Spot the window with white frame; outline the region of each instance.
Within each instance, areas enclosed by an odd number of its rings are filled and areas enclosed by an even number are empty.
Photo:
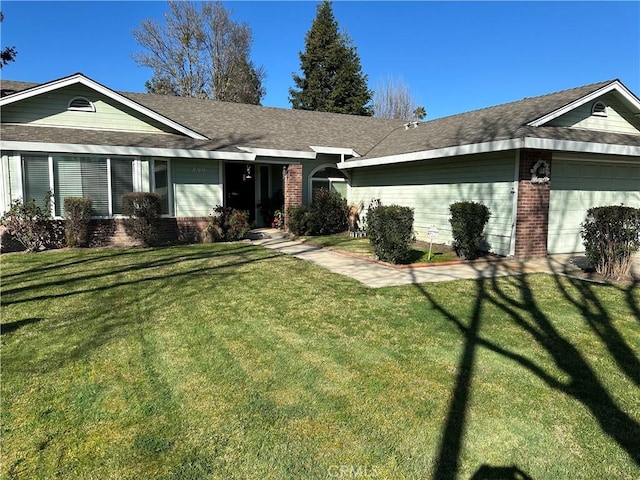
[[[337,192],[346,199],[346,180],[343,174],[337,168],[329,167],[325,167],[313,172],[311,179],[311,192],[312,198],[315,190],[321,188],[338,191]]]
[[[109,158],[73,155],[58,155],[54,156],[34,155],[23,155],[24,187],[26,199],[34,198],[40,205],[44,205],[43,199],[48,191],[52,191],[55,208],[54,215],[59,216],[64,216],[64,199],[68,197],[83,197],[92,199],[93,212],[94,216],[108,216],[120,214],[122,210],[122,194],[134,191],[133,174],[133,160],[129,158]]]

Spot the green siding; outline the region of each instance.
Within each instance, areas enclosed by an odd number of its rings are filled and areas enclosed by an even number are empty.
[[[503,255],[509,254],[511,232],[513,221],[513,181],[515,165],[515,153],[490,156],[478,156],[471,160],[453,159],[394,165],[383,167],[356,169],[352,171],[348,203],[355,204],[362,201],[366,209],[371,199],[380,199],[383,205],[397,204],[414,208],[414,227],[417,239],[427,240],[427,230],[431,227],[437,227],[439,231],[437,242],[450,244],[452,240],[451,234],[449,204],[460,201],[475,201],[487,205],[493,214],[486,229],[487,239],[493,252]]]
[[[597,163],[580,160],[554,160],[552,164],[549,216],[548,251],[552,253],[571,253],[584,251],[580,230],[588,209],[592,207],[622,204],[640,209],[640,163],[636,158],[635,163]]]
[[[220,161],[185,159],[176,159],[171,161],[171,175],[174,195],[175,217],[206,216],[211,214],[215,205],[222,205],[223,200],[222,193],[223,189],[220,176]]]
[[[114,130],[151,133],[161,133],[169,129],[155,121],[141,116],[141,114],[116,102],[109,98],[83,86],[74,86],[23,100],[3,107],[2,116],[2,121],[9,123],[27,123],[45,126],[91,128],[106,130]],[[96,108],[96,112],[67,111],[69,100],[77,96],[84,97],[93,103]]]
[[[593,130],[632,134],[636,134],[640,133],[640,120],[634,116],[614,94],[610,93],[595,100],[587,103],[555,119],[548,123],[549,126],[569,127]],[[591,115],[592,105],[598,101],[602,101],[607,107],[606,109],[607,117]]]
[[[3,192],[4,198],[3,197],[4,208],[8,207],[12,200],[20,198],[22,199],[24,195],[22,183],[22,164],[20,155],[4,151],[6,152],[2,152],[2,172]]]

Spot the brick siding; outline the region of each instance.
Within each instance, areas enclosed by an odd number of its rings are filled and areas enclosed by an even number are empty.
[[[544,160],[551,166],[552,155],[550,151],[522,150],[520,156],[516,230],[515,247],[515,257],[520,259],[545,257],[547,253],[548,219],[549,215],[550,183],[531,183],[531,170],[538,160]]]
[[[302,204],[302,164],[292,164],[287,167],[284,184],[284,197],[285,219],[285,230],[288,226],[288,214],[287,214],[289,207],[300,205]]]

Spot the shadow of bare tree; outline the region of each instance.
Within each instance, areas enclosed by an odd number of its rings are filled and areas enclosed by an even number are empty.
[[[533,374],[550,388],[570,396],[590,412],[601,430],[609,436],[636,464],[640,466],[640,424],[619,406],[601,382],[593,368],[572,341],[561,333],[541,306],[539,293],[534,290],[527,275],[523,273],[500,280],[497,275],[476,279],[476,291],[469,319],[457,317],[443,302],[437,300],[424,285],[416,283],[415,287],[432,307],[443,315],[459,332],[464,343],[433,472],[433,479],[446,480],[457,478],[466,428],[470,393],[474,377],[478,348],[483,348],[507,358]],[[640,373],[638,350],[627,344],[618,330],[609,310],[597,297],[594,285],[579,279],[571,278],[558,271],[553,276],[556,286],[568,303],[572,305],[608,351],[622,373],[637,387]],[[547,353],[553,364],[569,380],[561,381],[548,368],[505,346],[500,345],[489,336],[484,334],[482,314],[487,307],[496,308],[505,314],[507,319]],[[505,473],[487,468],[478,470],[473,478],[529,478],[513,476],[491,476]],[[634,281],[624,292],[631,310],[637,316],[638,308],[632,291],[638,284]],[[563,277],[570,284],[571,290],[562,282]]]

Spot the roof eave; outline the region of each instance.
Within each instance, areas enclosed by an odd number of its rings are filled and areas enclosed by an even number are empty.
[[[556,151],[586,153],[640,157],[640,146],[554,139],[531,137],[521,137],[512,139],[470,144],[382,157],[353,160],[337,164],[339,169],[344,170],[367,167],[382,166],[451,157],[520,149],[524,148]]]
[[[256,155],[252,153],[202,150],[180,148],[146,147],[119,145],[100,145],[36,142],[14,141],[2,141],[2,150],[9,150],[33,152],[65,153],[70,154],[114,155],[133,156],[152,156],[178,158],[192,158],[216,160],[255,161]]]

